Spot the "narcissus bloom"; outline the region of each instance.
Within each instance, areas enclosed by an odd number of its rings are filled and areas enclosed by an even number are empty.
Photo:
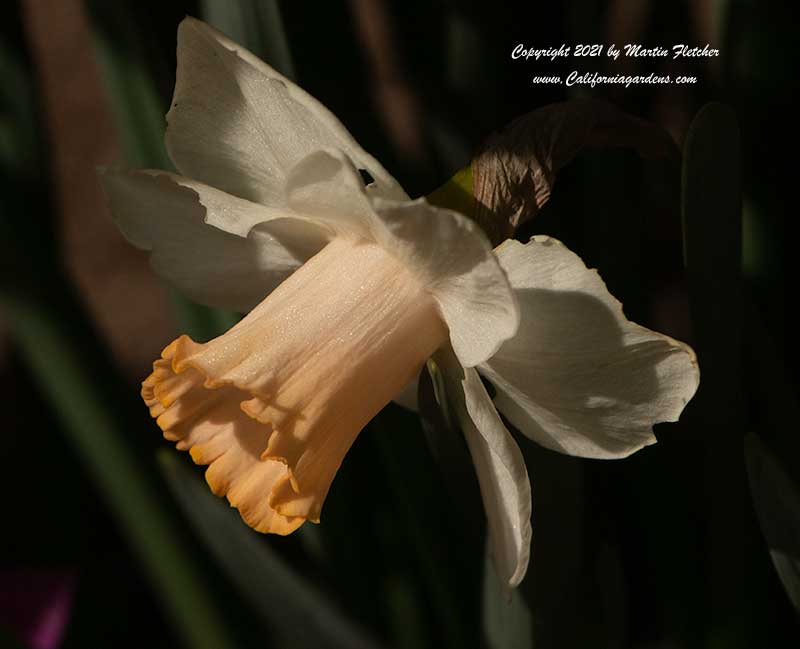
[[[361,148],[327,108],[254,56],[198,20],[186,19],[179,28],[177,82],[166,135],[166,147],[181,176],[159,171],[106,171],[102,179],[118,227],[134,245],[150,251],[153,268],[198,302],[248,313],[230,332],[202,345],[183,335],[166,347],[141,392],[165,437],[207,467],[206,478],[213,491],[228,498],[249,525],[262,532],[288,534],[308,520],[317,522],[335,472],[363,426],[416,377],[428,357],[436,355],[473,457],[484,500],[495,562],[503,581],[514,587],[525,574],[529,558],[531,493],[524,461],[498,410],[524,434],[550,448],[574,455],[601,458],[623,457],[654,441],[652,423],[675,420],[696,389],[699,371],[689,347],[629,322],[598,276],[556,240],[538,236],[526,244],[508,240],[494,251],[481,231],[463,215],[409,198],[388,172]],[[479,372],[497,387],[494,401],[488,396]]]

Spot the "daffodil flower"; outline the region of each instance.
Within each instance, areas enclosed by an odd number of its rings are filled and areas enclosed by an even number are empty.
[[[542,236],[525,244],[509,240],[493,251],[482,231],[463,215],[410,198],[378,161],[364,151],[327,108],[247,51],[200,21],[187,18],[179,26],[177,81],[166,134],[166,148],[181,176],[159,171],[106,171],[102,179],[116,223],[132,244],[150,251],[153,269],[198,302],[248,313],[223,336],[201,345],[183,335],[168,345],[143,384],[142,396],[165,436],[207,468],[206,478],[214,494],[225,495],[249,525],[262,532],[288,534],[308,520],[317,522],[334,475],[364,425],[416,378],[427,359],[435,355],[472,454],[485,505],[494,560],[503,581],[513,587],[522,580],[529,560],[531,491],[523,456],[497,410],[523,433],[546,447],[569,454],[597,458],[620,458],[654,442],[652,423],[675,420],[696,389],[699,370],[689,347],[629,322],[598,276],[560,243]],[[493,402],[479,376],[489,379],[498,391]]]

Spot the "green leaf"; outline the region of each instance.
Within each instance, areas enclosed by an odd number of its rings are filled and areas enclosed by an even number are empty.
[[[444,208],[454,210],[474,219],[476,208],[473,192],[473,183],[472,166],[468,165],[458,171],[446,182],[427,196],[427,201],[433,205]]]
[[[742,257],[741,150],[738,122],[732,108],[719,103],[711,103],[704,106],[694,118],[686,137],[682,175],[682,212],[685,260],[693,333],[702,377],[698,392],[690,407],[701,418],[704,444],[704,509],[715,514],[706,520],[706,575],[710,608],[707,630],[707,646],[747,647],[752,640],[754,614],[747,585],[754,569],[751,553],[757,529],[747,513],[748,490],[742,451],[745,418],[742,377],[742,306],[741,261]],[[738,567],[734,576],[732,566]]]
[[[92,18],[95,48],[117,128],[121,138],[126,163],[133,168],[145,168],[173,169],[163,142],[165,126],[166,101],[160,94],[154,80],[146,53],[146,45],[129,6],[123,3],[109,4],[95,0],[89,3]]]
[[[754,506],[776,570],[793,605],[800,613],[800,494],[795,483],[785,472],[778,461],[759,439],[756,435],[751,433],[746,438],[745,450],[748,474]]]
[[[11,294],[0,295],[0,301],[13,338],[43,391],[62,421],[65,429],[84,460],[122,527],[124,534],[140,557],[174,621],[183,634],[188,646],[198,649],[222,649],[234,647],[231,634],[221,618],[204,580],[203,571],[185,547],[186,541],[169,508],[164,503],[157,477],[139,457],[120,425],[123,399],[116,399],[112,388],[119,382],[103,367],[96,367],[91,359],[103,359],[105,350],[93,348],[88,332],[91,328],[79,316],[81,309],[63,284],[58,298],[41,296],[34,289],[22,296]],[[82,328],[84,335],[73,333]]]
[[[213,495],[205,484],[188,469],[182,458],[170,450],[163,450],[158,457],[162,470],[175,497],[198,534],[203,540],[238,590],[269,627],[279,633],[293,647],[323,647],[347,649],[376,649],[379,645],[366,632],[347,619],[327,598],[296,572],[269,547],[264,538],[246,526],[235,511],[223,500]]]
[[[770,549],[770,554],[774,565],[788,595],[796,610],[800,613],[800,560],[796,555],[790,555],[777,549]]]
[[[686,139],[682,180],[682,210],[684,241],[684,256],[689,286],[693,325],[702,355],[701,368],[706,360],[714,373],[714,380],[704,382],[706,397],[727,405],[741,387],[741,303],[742,215],[741,192],[741,148],[737,118],[731,108],[719,103],[709,103],[701,109],[691,124]],[[735,421],[739,418],[732,414],[729,419]]]
[[[234,3],[227,0],[201,0],[201,14],[207,22],[230,37],[234,41],[242,45],[290,79],[296,78],[287,38],[285,32],[279,4],[276,0],[238,0]]]
[[[488,552],[485,557],[483,604],[484,631],[488,646],[492,649],[530,649],[534,646],[533,629],[533,617],[519,589],[513,589],[508,597],[508,589],[501,584]]]
[[[34,95],[32,84],[17,53],[4,42],[0,42],[0,77],[4,81],[0,90],[0,168],[5,173],[12,167],[16,173],[32,174],[35,170],[38,159],[39,144],[36,138],[37,126],[35,122],[36,111],[33,99]]]
[[[10,173],[2,176],[14,190],[0,217],[0,256],[5,262],[2,275],[12,280],[0,285],[0,303],[8,333],[41,390],[62,424],[63,431],[75,448],[120,527],[121,536],[139,558],[168,619],[175,626],[184,645],[196,649],[234,648],[233,632],[223,619],[196,554],[187,548],[188,542],[171,503],[162,499],[163,485],[149,457],[144,457],[130,430],[142,406],[134,409],[135,392],[129,392],[109,361],[110,354],[98,341],[91,322],[67,279],[43,216],[51,207],[43,190],[44,173],[34,152],[44,149],[39,137],[43,130],[34,122],[34,110],[27,110],[27,119],[15,119],[13,139],[17,148],[29,144],[28,156],[13,151]],[[18,114],[26,104],[30,109],[29,83],[13,58],[0,64],[15,75],[13,102],[7,103]],[[11,218],[20,214],[31,215],[26,219]]]
[[[444,378],[439,368],[433,360],[429,359],[420,376],[418,390],[418,402],[419,416],[428,446],[441,471],[442,477],[447,489],[452,509],[460,515],[465,532],[469,534],[473,543],[481,543],[485,530],[485,516],[478,483],[469,450],[456,418],[447,399]]]
[[[0,647],[7,649],[29,649],[27,645],[17,638],[16,634],[4,625],[0,625]]]
[[[431,601],[433,616],[443,632],[446,647],[459,648],[467,645],[470,634],[469,626],[474,620],[466,620],[470,589],[480,576],[480,565],[473,562],[480,553],[479,549],[473,552],[473,539],[467,528],[451,512],[453,508],[443,480],[427,451],[418,416],[391,404],[375,417],[368,427],[370,433],[374,433],[374,442],[382,469],[386,473],[393,497],[400,507],[398,525],[402,526],[409,539],[409,548],[419,563]],[[409,461],[413,461],[413,479],[409,479]]]
[[[132,13],[125,5],[113,6],[100,2],[92,2],[91,6],[95,28],[95,47],[118,131],[122,140],[125,163],[132,168],[154,168],[172,170],[173,166],[164,147],[165,117],[167,102],[159,93],[143,42]],[[173,289],[172,301],[179,327],[197,341],[207,341],[221,334],[238,321],[239,316],[232,312],[208,307],[195,303]],[[225,3],[233,8],[237,3]]]
[[[240,320],[239,314],[230,311],[208,307],[194,302],[184,296],[175,289],[171,289],[170,295],[176,319],[182,332],[188,335],[197,342],[206,342],[220,335],[229,329]]]

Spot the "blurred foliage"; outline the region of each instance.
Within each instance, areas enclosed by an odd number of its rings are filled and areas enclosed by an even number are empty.
[[[239,515],[209,491],[204,481],[190,471],[183,458],[166,449],[159,453],[159,460],[175,498],[185,510],[200,538],[204,540],[212,550],[216,559],[268,628],[282,640],[277,643],[295,647],[311,647],[328,646],[332,648],[373,649],[378,645],[337,611],[330,602],[300,575],[296,574],[268,545],[261,542],[260,536],[243,524]]]
[[[748,476],[753,494],[754,503],[770,554],[776,569],[795,608],[800,612],[800,494],[796,483],[786,475],[779,462],[755,435],[750,434],[746,442],[746,452]]]
[[[64,646],[133,646],[529,647],[789,647],[797,644],[798,620],[783,586],[797,595],[796,510],[798,464],[796,346],[788,344],[790,238],[787,230],[794,166],[781,164],[773,150],[790,126],[781,43],[792,42],[787,6],[745,1],[728,3],[714,16],[724,58],[719,73],[696,67],[701,84],[673,97],[640,86],[610,99],[632,114],[675,122],[684,151],[683,172],[670,161],[643,161],[626,151],[587,151],[562,171],[551,201],[517,236],[544,233],[560,238],[600,272],[631,318],[694,344],[703,372],[702,388],[679,424],[657,427],[659,443],[620,463],[584,461],[543,450],[518,434],[534,488],[534,545],[529,575],[507,604],[486,559],[483,514],[469,455],[440,398],[434,365],[420,384],[421,418],[390,405],[363,432],[335,479],[321,524],[284,540],[250,533],[224,502],[209,496],[189,458],[170,451],[156,463],[157,432],[136,400],[134,380],[114,368],[61,264],[48,155],[37,84],[16,3],[0,9],[0,119],[2,320],[14,350],[0,357],[3,389],[13,406],[4,480],[11,501],[2,548],[6,565],[77,564],[82,578],[75,613]],[[386,5],[405,79],[422,104],[428,167],[412,165],[390,140],[376,110],[371,61],[353,16],[358,2],[318,3],[311,17],[307,4],[264,0],[112,3],[89,1],[97,55],[122,142],[126,166],[170,168],[163,146],[164,119],[174,81],[175,29],[185,13],[204,17],[302,85],[340,117],[359,141],[389,167],[413,196],[441,188],[431,199],[452,207],[469,206],[469,154],[487,134],[532,109],[567,97],[564,87],[528,84],[531,67],[509,61],[511,43],[604,42],[608,4],[596,0],[503,7],[479,2],[393,3]],[[687,3],[646,3],[637,38],[662,43],[699,41]],[[235,322],[236,315],[199,307],[176,295],[176,320],[198,340],[210,339]],[[536,74],[564,74],[566,62],[537,64]],[[744,435],[748,431],[749,476],[745,469]],[[742,232],[740,197],[745,199],[747,222]]]

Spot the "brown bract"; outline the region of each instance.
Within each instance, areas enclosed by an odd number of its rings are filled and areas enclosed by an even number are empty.
[[[61,249],[67,271],[80,292],[105,342],[110,346],[116,363],[130,376],[140,376],[159,347],[158,340],[172,334],[173,324],[168,316],[166,292],[149,270],[146,256],[127,245],[109,218],[95,171],[96,166],[120,158],[119,143],[108,100],[104,93],[92,43],[90,26],[83,4],[72,0],[28,0],[21,4],[31,52],[38,76],[51,155],[51,171],[55,186]]]
[[[489,138],[472,160],[475,218],[495,245],[512,236],[518,227],[535,216],[551,195],[557,172],[585,148],[610,147],[632,147],[645,159],[678,158],[678,150],[666,131],[655,124],[623,112],[608,102],[587,99],[569,101],[546,106],[518,118]]]

